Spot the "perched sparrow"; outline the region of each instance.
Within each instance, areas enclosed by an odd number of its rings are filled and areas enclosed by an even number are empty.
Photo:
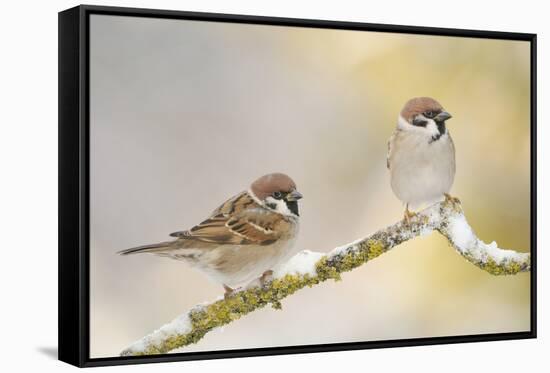
[[[443,197],[450,198],[449,192],[453,183],[455,172],[455,148],[451,137],[444,122],[452,116],[436,101],[428,96],[410,99],[405,105],[399,115],[397,126],[388,143],[387,166],[390,171],[392,189],[396,196],[406,205],[405,218],[408,222],[414,214],[409,211],[409,207],[414,208],[424,204],[435,202]]]
[[[229,199],[214,211],[208,219],[188,230],[170,234],[175,240],[123,250],[119,254],[150,253],[184,261],[200,270],[217,282],[223,284],[227,296],[237,287],[258,279],[263,283],[274,267],[288,258],[298,233],[299,223],[298,200],[303,197],[296,189],[296,185],[290,177],[281,173],[273,173],[261,177],[252,183],[249,189]]]

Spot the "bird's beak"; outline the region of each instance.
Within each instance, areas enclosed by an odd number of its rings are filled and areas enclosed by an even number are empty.
[[[443,122],[453,117],[452,116],[449,112],[443,111],[437,115],[434,119],[437,122]]]
[[[288,194],[286,198],[287,201],[297,201],[303,197],[303,195],[297,191],[295,190],[294,190]]]

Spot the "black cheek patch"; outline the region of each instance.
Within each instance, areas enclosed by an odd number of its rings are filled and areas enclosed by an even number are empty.
[[[436,121],[436,124],[440,135],[442,135],[446,133],[446,126],[444,121]]]
[[[287,206],[289,210],[297,216],[299,216],[298,203],[297,201],[289,201],[285,200]]]
[[[415,118],[412,123],[415,126],[422,127],[426,127],[428,123],[429,122],[420,118]]]

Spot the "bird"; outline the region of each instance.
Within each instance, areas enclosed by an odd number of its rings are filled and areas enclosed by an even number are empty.
[[[410,209],[442,200],[443,198],[458,201],[449,194],[454,180],[456,170],[455,153],[455,148],[452,138],[446,125],[446,121],[452,117],[450,113],[446,111],[438,101],[429,97],[415,97],[406,102],[398,116],[397,125],[388,142],[387,167],[390,173],[391,187],[397,198],[405,204],[405,219],[408,223],[415,214]]]
[[[298,202],[303,196],[297,189],[295,182],[288,175],[281,173],[272,173],[263,176],[252,182],[248,189],[228,199],[212,212],[207,219],[187,230],[171,233],[172,240],[118,251],[122,255],[149,253],[185,262],[205,274],[215,282],[222,284],[225,291],[224,296],[228,297],[238,288],[258,279],[262,285],[270,278],[276,266],[286,261],[293,252],[293,247],[299,232],[299,213]]]

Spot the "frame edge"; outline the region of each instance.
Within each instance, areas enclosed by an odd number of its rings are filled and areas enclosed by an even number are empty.
[[[81,32],[80,23],[81,7],[74,7],[58,13],[58,238],[58,359],[69,364],[81,367],[83,363],[82,344],[81,301],[83,296],[80,266],[81,261],[80,232],[81,218],[80,197],[81,175],[80,159],[81,149],[79,140],[81,124],[80,118],[81,114],[80,96],[81,88]]]
[[[306,353],[443,344],[537,338],[536,310],[536,178],[536,49],[537,34],[508,32],[454,29],[414,26],[398,26],[390,24],[373,24],[356,22],[289,18],[215,13],[187,12],[182,11],[82,5],[59,12],[58,36],[59,134],[59,203],[58,289],[59,293],[58,330],[59,360],[80,367],[86,367],[198,360]],[[170,354],[127,359],[119,357],[93,358],[89,356],[89,334],[87,330],[89,319],[86,309],[88,305],[87,266],[89,262],[85,252],[86,246],[83,242],[88,239],[87,225],[87,159],[88,155],[87,136],[87,56],[88,41],[86,15],[106,14],[147,17],[149,13],[160,18],[172,18],[239,23],[266,24],[270,25],[362,30],[366,27],[371,31],[487,38],[527,41],[531,43],[531,86],[532,176],[532,248],[532,314],[530,331],[495,335],[437,337],[355,344],[304,346],[291,346],[275,348],[247,350],[211,351],[202,355]]]

